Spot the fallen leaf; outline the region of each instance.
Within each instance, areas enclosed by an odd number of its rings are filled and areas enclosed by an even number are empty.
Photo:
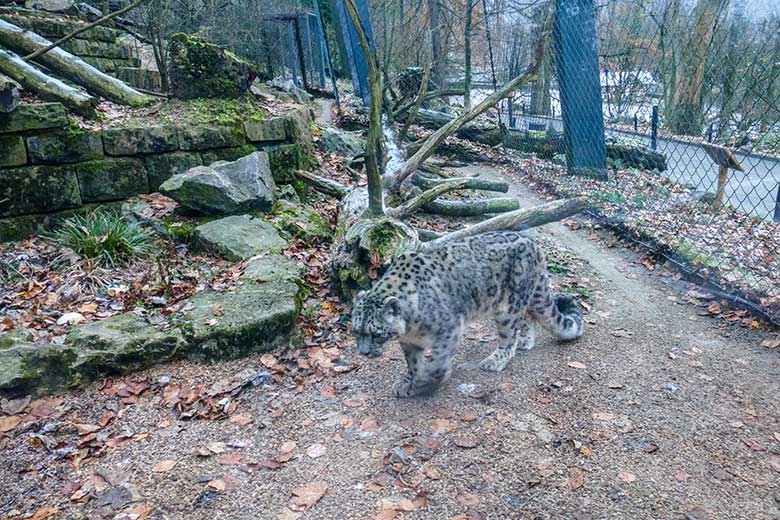
[[[253,418],[247,415],[241,414],[237,414],[230,417],[230,422],[241,426],[245,426],[250,424],[253,422]]]
[[[597,413],[593,413],[593,415],[594,419],[602,421],[611,421],[615,419],[615,417],[613,414],[605,412],[595,412]]]
[[[623,481],[627,483],[635,482],[637,478],[635,474],[625,471],[619,471],[618,473],[618,477]]]
[[[382,509],[378,514],[373,517],[373,520],[392,520],[396,518],[401,512],[395,510],[389,509]]]
[[[77,433],[82,436],[98,431],[103,428],[97,425],[87,424],[77,424],[79,423],[73,425],[77,428]]]
[[[44,507],[40,508],[31,516],[29,520],[45,520],[51,518],[57,514],[57,509],[49,506]]]
[[[86,303],[84,304],[83,304],[79,307],[78,312],[88,314],[92,314],[96,312],[99,306],[95,303]]]
[[[428,465],[424,470],[424,474],[429,478],[433,480],[439,480],[442,476],[441,471],[437,467]]]
[[[367,433],[374,433],[380,431],[380,426],[376,417],[372,416],[366,418],[362,420],[359,427],[360,431]]]
[[[301,487],[295,488],[291,491],[292,495],[288,503],[288,507],[293,511],[304,511],[315,505],[324,495],[329,487],[325,481],[316,481],[305,484]]]
[[[615,382],[611,382],[607,384],[608,388],[613,389],[620,389],[624,388],[624,384]]]
[[[774,349],[780,347],[780,337],[778,337],[778,338],[765,340],[761,344],[762,347],[769,349]]]
[[[10,431],[17,427],[22,421],[21,417],[17,416],[9,416],[7,417],[0,418],[0,432],[5,433]]]
[[[87,320],[81,313],[77,312],[70,312],[62,315],[57,321],[57,325],[73,325],[81,323]]]
[[[456,500],[460,505],[468,507],[478,505],[480,501],[479,497],[477,495],[469,493],[465,493],[457,496]]]
[[[320,394],[323,398],[330,399],[334,398],[336,394],[336,391],[334,387],[330,385],[325,385],[327,386],[322,387],[320,391]]]
[[[208,482],[207,487],[214,491],[220,492],[224,492],[227,488],[226,482],[222,479],[216,479]]]
[[[307,450],[307,454],[310,458],[315,459],[325,455],[326,451],[326,447],[320,443],[315,443],[310,446]]]
[[[573,491],[579,489],[584,483],[584,473],[580,468],[574,467],[569,469],[569,474],[568,487]]]
[[[227,453],[220,456],[218,460],[220,464],[225,465],[235,465],[240,463],[243,457],[241,453],[235,452],[230,452],[232,453]]]
[[[358,396],[352,397],[347,399],[343,402],[345,406],[355,408],[364,406],[366,403],[366,397],[361,395],[362,396]]]
[[[437,433],[442,434],[448,433],[457,429],[457,425],[447,419],[443,419],[439,418],[433,420],[431,427],[433,431]]]
[[[221,442],[213,442],[206,445],[207,449],[214,454],[220,454],[225,452],[226,451],[226,447],[225,443]]]
[[[774,455],[774,454],[769,457],[769,463],[770,465],[775,471],[780,472],[780,455]]]
[[[682,470],[677,470],[674,475],[675,480],[680,481],[678,482],[683,482],[687,481],[690,477],[690,475],[686,472]]]
[[[134,518],[136,520],[141,520],[149,516],[152,510],[151,506],[148,503],[144,502],[135,505],[124,512],[129,515],[134,515],[130,518]]]
[[[568,363],[568,366],[572,368],[579,369],[585,369],[588,367],[585,364],[577,361],[573,361]]]
[[[456,436],[454,439],[454,444],[459,447],[466,449],[476,448],[479,444],[479,439],[476,435],[466,434],[468,435]]]
[[[280,452],[277,458],[277,462],[287,462],[292,458],[297,447],[297,444],[293,441],[285,441],[280,448]]]
[[[773,435],[775,440],[779,442],[780,442],[780,432],[774,432]]]
[[[161,473],[169,471],[175,467],[177,463],[175,460],[163,460],[153,467],[152,471],[156,473]]]

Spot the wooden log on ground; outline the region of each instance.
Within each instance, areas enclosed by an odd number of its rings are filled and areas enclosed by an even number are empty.
[[[319,176],[310,172],[299,170],[295,170],[294,175],[295,177],[303,181],[308,185],[320,192],[334,197],[340,199],[344,198],[350,191],[350,188],[336,181]]]
[[[440,238],[422,245],[422,248],[435,246],[444,242],[493,231],[506,230],[522,230],[543,225],[552,222],[559,221],[575,214],[585,209],[588,205],[585,198],[579,198],[564,199],[529,208],[525,208],[502,214],[460,230],[448,234]]]
[[[455,135],[458,137],[490,146],[495,146],[501,144],[503,139],[502,132],[495,125],[482,125],[468,124],[460,128]],[[454,116],[441,112],[424,109],[420,109],[416,116],[416,122],[422,126],[433,129],[438,129],[452,121]]]
[[[0,75],[0,112],[4,113],[8,113],[14,110],[18,105],[20,101],[20,97],[18,84],[14,81],[6,76]]]
[[[452,217],[466,217],[509,212],[514,211],[519,209],[519,201],[514,198],[503,197],[499,198],[472,199],[464,200],[434,200],[422,206],[422,209],[427,212]]]
[[[507,193],[509,189],[509,183],[476,177],[471,178],[463,178],[466,182],[464,189],[468,189]],[[414,184],[424,189],[429,189],[440,184],[456,180],[462,180],[459,178],[437,179],[417,174],[414,179]]]
[[[36,93],[46,100],[60,102],[71,110],[88,117],[94,117],[97,100],[92,96],[42,72],[32,65],[26,62],[19,56],[11,52],[0,49],[0,71],[21,84],[24,89]],[[2,92],[2,87],[0,83],[0,92]],[[0,93],[0,99],[4,96]]]
[[[54,48],[39,57],[36,61],[51,70],[84,87],[87,91],[123,105],[140,106],[152,103],[154,98],[139,92],[123,82],[104,73],[75,56],[59,48]],[[51,42],[43,37],[0,19],[0,45],[22,54],[30,54],[50,46]]]

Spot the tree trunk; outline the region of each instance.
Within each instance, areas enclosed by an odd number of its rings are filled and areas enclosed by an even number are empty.
[[[36,93],[46,100],[60,102],[71,110],[88,117],[94,117],[97,100],[93,97],[64,83],[57,79],[45,74],[12,52],[0,49],[0,71],[20,83],[25,89]],[[16,94],[18,103],[18,91]]]
[[[464,125],[454,134],[459,137],[491,146],[499,145],[502,141],[502,137],[500,129],[495,126],[481,125]],[[454,118],[452,115],[441,112],[424,109],[420,109],[416,120],[418,124],[431,129],[438,129],[451,122]]]
[[[702,86],[708,53],[714,38],[714,34],[718,23],[723,13],[727,11],[729,0],[698,0],[694,12],[694,28],[678,71],[676,88],[672,99],[673,109],[671,115],[667,120],[667,124],[672,133],[688,135],[700,135],[702,131],[703,116],[702,111]]]
[[[422,206],[423,210],[427,212],[452,217],[468,217],[509,212],[519,209],[519,204],[518,199],[507,197],[501,198],[491,198],[471,200],[434,200]]]
[[[472,25],[472,20],[474,0],[466,0],[465,26],[464,35],[465,78],[464,81],[464,109],[468,111],[471,106],[471,84],[472,80],[471,47]]]
[[[8,113],[14,110],[19,105],[20,99],[18,84],[9,78],[0,74],[0,113]],[[2,59],[0,56],[0,63]]]
[[[102,72],[88,64],[79,58],[59,48],[54,48],[38,58],[39,62],[53,71],[66,77],[75,83],[81,85],[91,93],[102,96],[110,100],[124,105],[137,106],[145,105],[154,101],[153,97],[145,95],[130,87],[125,83]],[[31,53],[50,46],[51,42],[34,33],[22,29],[1,19],[0,22],[0,44],[19,53]]]
[[[431,36],[432,61],[433,67],[433,76],[434,84],[440,89],[445,89],[446,74],[445,71],[441,40],[441,21],[439,0],[428,0],[429,22],[429,28]]]

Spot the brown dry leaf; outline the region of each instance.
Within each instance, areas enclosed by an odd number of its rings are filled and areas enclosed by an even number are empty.
[[[0,418],[0,433],[5,433],[10,431],[17,427],[22,421],[21,417],[17,416],[9,416],[7,417]]]
[[[615,382],[611,382],[607,384],[608,388],[613,389],[622,389],[624,388],[624,384],[622,383]]]
[[[322,387],[320,391],[320,395],[324,398],[329,399],[335,398],[336,392],[335,388],[331,385],[327,385],[323,387]]]
[[[172,460],[163,460],[153,467],[152,471],[156,473],[163,473],[172,470],[176,465],[178,461]]]
[[[687,481],[690,477],[690,475],[686,472],[682,470],[677,470],[674,475],[675,480],[680,481],[678,482],[683,482]]]
[[[215,317],[219,317],[223,316],[224,312],[221,303],[215,303],[213,306],[213,314]]]
[[[288,507],[293,511],[305,511],[315,505],[324,495],[329,487],[325,481],[316,481],[305,484],[301,487],[295,488],[291,491],[292,495],[288,503]]]
[[[129,515],[134,515],[137,520],[141,520],[148,517],[152,510],[151,506],[148,503],[144,502],[135,505],[124,512]]]
[[[280,452],[278,458],[277,456],[277,461],[283,463],[289,461],[293,457],[294,453],[297,448],[297,444],[293,441],[285,441],[280,448]]]
[[[576,467],[569,468],[569,474],[568,487],[573,491],[579,489],[584,483],[584,472],[580,469]]]
[[[230,417],[230,422],[241,426],[245,426],[250,424],[253,422],[253,418],[247,415],[243,414],[237,414]]]
[[[619,471],[618,473],[618,477],[623,481],[627,483],[635,482],[637,479],[636,475],[632,473],[625,471]]]
[[[465,493],[460,495],[456,498],[457,502],[461,505],[467,507],[475,506],[479,504],[480,500],[478,496],[474,494],[470,493]]]
[[[602,421],[611,421],[615,419],[615,418],[614,414],[609,413],[605,412],[595,412],[597,413],[593,413],[593,415],[594,419]]]
[[[75,426],[79,435],[82,436],[98,431],[103,428],[99,425],[85,424],[80,424],[76,423]]]
[[[397,499],[399,498],[381,498],[380,501],[380,506],[382,510],[390,510],[398,512],[408,512],[416,510],[416,507],[412,500],[405,498]]]
[[[235,465],[240,463],[243,457],[241,453],[235,452],[230,452],[232,453],[227,453],[220,456],[218,460],[220,464],[225,465]]]
[[[273,354],[266,353],[261,356],[260,359],[261,364],[267,368],[273,368],[278,362],[277,358]]]
[[[457,429],[457,425],[451,421],[447,419],[437,418],[432,421],[431,428],[435,433],[444,434],[451,432]]]
[[[720,305],[716,302],[711,302],[707,308],[707,312],[714,315],[721,314],[721,309]]]
[[[221,442],[212,442],[208,444],[207,443],[206,447],[211,453],[216,454],[220,454],[226,452],[226,447],[225,443]]]
[[[461,415],[461,419],[466,422],[472,422],[478,419],[479,415],[474,412],[470,412],[466,411],[468,412],[463,412]]]
[[[475,435],[469,434],[459,436],[454,437],[454,444],[460,448],[469,449],[477,447],[479,444],[479,438]]]
[[[424,468],[424,474],[429,478],[433,480],[439,480],[442,476],[441,472],[438,468],[434,466],[429,465]]]
[[[359,427],[360,431],[367,433],[374,433],[380,431],[380,426],[376,417],[372,416],[366,418],[362,420]]]
[[[586,369],[587,367],[588,366],[583,363],[578,361],[573,361],[568,363],[568,366],[572,368],[579,369]]]
[[[310,446],[307,450],[307,454],[310,458],[315,459],[325,455],[326,451],[326,447],[321,443],[315,443]]]
[[[29,520],[45,520],[54,517],[57,513],[57,509],[49,506],[44,507],[40,508],[31,516]]]
[[[779,442],[780,442],[780,432],[774,432],[773,435],[775,440]]]
[[[226,482],[222,479],[216,479],[208,482],[207,487],[214,491],[220,492],[224,492],[227,488]]]
[[[344,406],[355,408],[364,406],[366,403],[366,397],[362,395],[349,398],[343,401]]]
[[[761,344],[762,347],[769,349],[774,349],[780,347],[780,337],[778,337],[778,338],[765,340]]]
[[[775,454],[769,456],[769,463],[770,465],[775,471],[780,472],[780,455],[773,455]]]
[[[92,314],[96,312],[97,312],[98,306],[96,303],[87,303],[83,304],[79,307],[78,312],[86,314]]]

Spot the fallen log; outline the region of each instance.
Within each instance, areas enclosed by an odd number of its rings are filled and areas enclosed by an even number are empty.
[[[20,97],[18,84],[14,81],[6,76],[0,75],[0,112],[4,113],[8,113],[14,110],[18,105],[20,101]]]
[[[350,188],[336,181],[322,177],[306,171],[300,170],[293,171],[295,177],[301,180],[319,192],[341,199],[345,197],[350,192]]]
[[[75,56],[59,48],[54,48],[39,57],[36,61],[77,84],[82,86],[90,93],[101,96],[120,104],[135,106],[145,105],[155,101],[153,97],[140,93],[123,82],[104,73]],[[0,45],[22,54],[33,53],[50,46],[52,42],[34,33],[0,19]]]
[[[463,188],[468,189],[506,193],[508,192],[510,186],[506,182],[490,180],[477,177],[467,178],[458,178],[436,179],[417,174],[414,179],[414,184],[423,189],[429,189],[437,185],[456,180],[465,180],[466,182]]]
[[[519,209],[519,201],[514,198],[502,197],[500,198],[491,198],[463,200],[434,200],[422,206],[423,211],[450,217],[463,217],[478,216],[488,214],[504,213],[517,210]]]
[[[39,95],[45,100],[60,102],[71,110],[87,117],[94,117],[97,100],[83,91],[76,89],[59,80],[44,73],[25,61],[19,56],[11,52],[0,49],[0,71],[21,84],[23,88]],[[0,84],[0,93],[3,88]],[[0,100],[0,105],[4,104]]]
[[[448,241],[493,231],[506,230],[523,230],[561,220],[571,216],[585,209],[588,204],[585,198],[579,198],[564,199],[539,205],[531,208],[525,208],[503,214],[448,234],[438,239],[428,242],[421,246],[423,248],[436,246]]]
[[[460,128],[455,134],[458,137],[490,146],[495,146],[501,144],[503,139],[503,135],[499,128],[492,125],[486,125],[468,124]],[[438,129],[451,122],[454,118],[452,115],[436,111],[424,109],[420,109],[417,114],[416,121],[419,125],[432,129]]]

